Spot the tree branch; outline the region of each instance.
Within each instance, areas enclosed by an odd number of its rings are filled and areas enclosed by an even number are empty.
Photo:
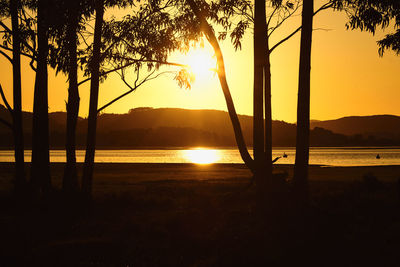
[[[277,11],[279,7],[275,7],[273,11],[269,16],[269,18],[266,24],[268,30],[269,26],[269,25],[273,17],[275,12]]]
[[[292,17],[292,15],[296,13],[296,12],[299,8],[300,7],[300,3],[298,1],[297,4],[295,8],[291,11],[289,11],[287,15],[281,19],[281,21],[278,20],[277,24],[272,28],[270,34],[269,32],[269,36],[271,36],[275,30],[281,26],[285,21],[291,17]]]
[[[20,42],[24,44],[32,53],[34,56],[36,53],[35,49],[34,49],[24,40],[20,40]],[[5,25],[1,20],[0,22],[0,26],[1,26],[10,33],[12,33],[12,30]],[[19,39],[21,39],[20,37]]]
[[[9,104],[4,94],[3,88],[2,87],[0,83],[0,94],[3,101],[11,115],[12,117],[13,115],[13,110]]]
[[[170,72],[164,72],[160,73],[154,77],[149,77],[152,76],[154,73],[154,71],[148,75],[138,84],[137,85],[135,81],[135,86],[132,87],[125,79],[124,75],[120,74],[122,80],[129,89],[130,87],[130,90],[115,98],[97,110],[97,113],[101,112],[103,110],[117,101],[136,90],[139,87],[146,82],[154,79],[162,75],[163,74],[168,73]]]
[[[286,37],[285,38],[280,40],[278,43],[271,47],[270,52],[271,54],[272,52],[272,51],[280,45],[288,40],[292,37],[298,32],[300,31],[302,27],[301,26],[299,27],[294,31]]]
[[[36,72],[37,70],[35,66],[34,65],[34,59],[32,59],[29,64],[32,70]]]
[[[121,70],[130,66],[134,65],[135,63],[142,62],[148,62],[159,63],[159,64],[175,66],[182,67],[188,67],[187,65],[176,63],[170,62],[166,62],[154,60],[143,60],[131,59],[127,59],[132,61],[134,61],[126,64],[127,65],[121,66],[116,68],[105,72],[100,74],[100,77],[102,77],[116,71]],[[91,77],[87,78],[78,83],[78,86],[82,85],[82,84],[91,80]]]
[[[23,52],[20,52],[20,54],[29,58],[34,59],[34,56],[28,54]],[[13,51],[13,49],[12,49],[1,44],[0,43],[0,48],[4,48],[2,49],[9,51]]]
[[[6,59],[10,61],[11,64],[13,64],[13,61],[10,56],[9,56],[4,52],[0,50],[0,54],[2,54]]]
[[[85,37],[82,32],[78,31],[77,33],[81,36],[81,38],[88,48],[90,46],[87,42],[86,38]]]
[[[272,53],[272,51],[280,45],[288,40],[292,37],[298,32],[300,31],[302,27],[300,25],[299,27],[286,37],[273,46],[272,47],[270,50],[270,53]],[[317,15],[320,11],[330,8],[333,6],[333,3],[327,3],[323,5],[322,5],[318,10],[314,12],[313,16]]]

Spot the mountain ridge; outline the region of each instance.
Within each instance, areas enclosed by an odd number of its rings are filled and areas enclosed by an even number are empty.
[[[97,141],[98,147],[111,148],[157,147],[169,146],[175,147],[196,146],[235,146],[235,139],[229,116],[225,111],[205,109],[199,110],[172,108],[160,108],[141,107],[132,109],[127,113],[121,114],[103,113],[98,116]],[[311,120],[310,143],[313,146],[375,146],[400,145],[400,117],[393,115],[374,115],[372,116],[348,116],[334,120],[320,121]],[[63,148],[65,141],[66,112],[49,112],[50,142],[52,148]],[[273,146],[295,146],[296,124],[273,120]],[[238,115],[247,145],[252,146],[252,117],[247,115]],[[79,117],[77,128],[77,146],[83,149],[86,139],[85,134],[87,126],[85,118]],[[31,141],[32,112],[23,112],[23,118],[25,138],[25,143],[29,148]],[[12,138],[10,130],[4,126],[0,126],[0,148],[12,147]],[[5,107],[0,105],[0,117],[9,121],[11,117]]]

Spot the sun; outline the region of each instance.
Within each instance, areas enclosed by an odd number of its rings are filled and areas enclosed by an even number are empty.
[[[189,66],[189,71],[195,76],[195,80],[199,80],[210,79],[214,74],[216,67],[216,60],[212,53],[204,48],[196,48],[189,51],[185,57],[185,64]]]
[[[185,150],[183,151],[184,155],[183,156],[189,161],[193,163],[202,164],[208,164],[217,162],[220,158],[220,156],[219,151],[211,149],[196,148],[196,149]]]

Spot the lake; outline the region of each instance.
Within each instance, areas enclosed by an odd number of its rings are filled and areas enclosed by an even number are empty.
[[[142,150],[97,150],[95,162],[121,163],[196,163],[200,164],[219,163],[242,163],[239,153],[236,149],[214,149],[197,148],[193,149],[188,149]],[[400,165],[400,148],[310,148],[310,164],[336,166],[366,166],[389,165]],[[273,151],[273,157],[277,157],[286,154],[286,158],[281,157],[276,164],[293,164],[295,159],[295,148],[275,148]],[[65,151],[61,150],[50,150],[50,162],[66,162]],[[0,162],[14,162],[14,152],[11,150],[0,150]],[[85,150],[77,150],[77,162],[84,162]],[[25,150],[25,160],[30,163],[31,157],[31,150]],[[380,159],[375,158],[379,153]]]

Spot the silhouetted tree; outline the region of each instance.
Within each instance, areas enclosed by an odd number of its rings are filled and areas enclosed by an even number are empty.
[[[92,84],[91,110],[93,115],[89,115],[89,136],[95,136],[95,131],[93,119],[98,112],[134,90],[145,82],[158,76],[147,75],[141,82],[137,80],[132,88],[122,76],[123,80],[131,88],[128,92],[114,99],[99,109],[97,107],[98,90],[96,84],[100,77],[104,78],[110,73],[134,65],[137,74],[143,63],[150,68],[157,67],[162,64],[183,65],[166,62],[167,55],[172,51],[180,48],[180,41],[185,40],[186,46],[194,35],[186,34],[184,38],[180,37],[179,43],[171,27],[160,31],[160,27],[155,25],[164,25],[169,12],[158,12],[165,7],[158,8],[159,2],[151,2],[143,4],[146,8],[140,11],[138,17],[128,16],[121,22],[112,19],[110,23],[111,27],[103,27],[107,25],[102,23],[95,40],[104,33],[104,43],[91,44],[88,49],[79,51],[81,56],[78,63],[77,50],[77,32],[82,11],[87,15],[93,12],[93,1],[69,1],[59,0],[47,1],[28,1],[29,9],[38,13],[37,21],[30,21],[28,28],[38,37],[30,36],[33,47],[36,47],[36,38],[39,45],[40,53],[31,48],[32,52],[31,65],[37,72],[35,87],[33,155],[32,174],[32,183],[35,190],[48,192],[51,185],[50,178],[42,162],[48,161],[48,148],[47,151],[47,160],[43,148],[46,141],[48,146],[48,134],[36,134],[40,129],[41,133],[48,132],[48,120],[44,116],[45,112],[43,107],[47,105],[47,62],[58,70],[68,74],[69,90],[67,108],[67,137],[66,141],[67,155],[67,161],[63,184],[63,188],[67,191],[76,191],[77,185],[75,150],[75,131],[79,105],[79,99],[78,86],[90,80]],[[84,176],[91,177],[90,162],[93,167],[94,153],[94,138],[88,137],[88,152],[86,158]],[[103,2],[102,6],[112,6],[125,7],[132,4],[132,0],[112,0]],[[77,63],[87,67],[84,74],[92,76],[78,83],[77,79]],[[118,66],[110,70],[99,70],[103,61],[105,66],[111,62],[117,62]],[[85,178],[83,182],[84,191],[88,192],[92,182]],[[99,50],[101,46],[105,46],[98,59],[95,55],[95,48]],[[123,38],[127,48],[125,52],[117,51],[122,47],[121,42]],[[39,29],[35,32],[29,28],[35,23]],[[44,19],[43,13],[49,10],[49,5],[53,8]],[[44,170],[44,175],[36,179],[38,172]],[[50,38],[54,41],[50,45],[43,40]],[[160,14],[156,17],[147,18],[156,12]],[[32,62],[38,60],[36,69],[32,63]],[[98,75],[96,69],[97,59],[99,63]],[[180,17],[179,22],[184,24],[184,18]],[[125,57],[139,54],[139,57]],[[94,102],[96,106],[96,112],[94,113]],[[48,57],[49,49],[51,53],[48,61]],[[40,124],[45,127],[36,127]],[[166,1],[168,5],[171,1]],[[153,25],[152,29],[149,25]]]
[[[16,176],[15,179],[15,187],[16,193],[22,195],[26,185],[26,180],[24,168],[24,151],[23,130],[22,123],[21,84],[21,67],[20,54],[21,44],[19,30],[18,14],[21,7],[21,4],[19,0],[10,1],[10,11],[12,24],[13,38],[13,110],[13,121],[14,143]]]
[[[293,188],[295,197],[300,205],[306,204],[308,201],[308,174],[309,152],[310,113],[310,82],[311,60],[311,53],[313,14],[313,0],[303,0],[302,21],[302,25],[300,51],[299,74],[298,95],[297,118],[296,151],[295,165],[294,169]]]
[[[48,25],[47,21],[49,13],[45,14],[51,2],[44,1],[10,1],[10,6],[11,21],[12,29],[16,29],[16,31],[10,29],[2,21],[0,24],[3,28],[3,39],[7,40],[0,47],[5,50],[13,51],[13,73],[14,95],[14,106],[15,112],[13,112],[15,148],[16,150],[16,177],[20,177],[16,183],[17,188],[21,184],[25,183],[23,163],[23,145],[21,96],[20,55],[30,58],[30,65],[33,70],[38,72],[35,79],[34,108],[35,113],[33,121],[33,150],[31,174],[31,181],[32,187],[37,193],[43,190],[47,193],[50,187],[50,180],[48,154],[48,142],[47,87],[47,65],[48,43],[47,39]],[[39,13],[35,19],[27,15],[26,10]],[[33,30],[34,25],[37,25],[37,31]],[[7,46],[12,43],[12,49]],[[40,43],[40,50],[36,49]],[[37,62],[37,67],[34,66],[34,62]],[[4,3],[9,1],[2,1]]]
[[[250,24],[254,24],[254,61],[255,67],[254,78],[254,98],[253,102],[254,108],[253,117],[254,121],[253,126],[253,140],[255,161],[260,174],[258,177],[263,177],[263,181],[272,179],[272,124],[271,101],[270,57],[269,38],[272,33],[282,22],[278,18],[276,27],[272,26],[272,17],[284,10],[288,10],[292,8],[291,4],[280,1],[265,1],[255,2],[255,6],[248,1],[217,1],[212,5],[211,10],[216,10],[215,13],[222,13],[221,17],[216,20],[223,25],[225,31],[221,32],[218,39],[226,39],[227,31],[232,26],[231,19],[239,17],[230,35],[233,44],[236,50],[241,48],[241,40],[245,31],[249,28]],[[272,12],[266,16],[266,6],[265,2],[270,2]],[[288,13],[278,17],[286,18],[292,14]],[[229,23],[224,23],[224,21],[229,21]]]
[[[214,50],[217,60],[217,72],[221,86],[225,99],[227,105],[228,111],[232,124],[234,132],[237,145],[241,156],[244,162],[249,169],[253,172],[255,171],[255,166],[254,161],[248,152],[247,147],[245,142],[240,124],[230,92],[226,77],[225,65],[223,57],[222,51],[219,45],[218,40],[213,29],[206,19],[205,9],[200,9],[197,4],[194,0],[186,0],[198,20],[200,24],[200,28],[204,33],[207,39],[212,46]]]
[[[62,187],[64,192],[69,193],[77,192],[79,188],[76,161],[76,129],[78,117],[80,100],[78,86],[78,68],[79,64],[78,59],[78,33],[84,31],[85,27],[81,25],[83,16],[89,16],[93,11],[93,6],[91,1],[76,1],[56,0],[57,8],[59,17],[54,26],[50,37],[54,40],[51,46],[50,53],[50,63],[52,67],[56,68],[57,72],[62,71],[68,75],[68,100],[66,104],[67,115],[65,149],[66,147],[66,162],[63,179]]]
[[[31,60],[30,66],[36,71],[34,97],[34,110],[32,136],[32,153],[31,180],[32,188],[38,196],[42,190],[45,194],[49,192],[51,186],[49,164],[48,116],[47,79],[48,34],[49,20],[50,15],[47,11],[51,8],[52,1],[42,0],[36,1],[26,1],[23,8],[18,1],[11,1],[11,10],[18,15],[18,9],[22,12],[21,19],[21,27],[18,28],[18,38],[15,39],[21,44],[13,43],[13,49],[9,49],[6,45],[0,47],[6,50],[10,50],[19,49],[19,54],[29,57]],[[36,21],[37,28],[36,32],[32,30],[32,24],[34,24],[34,19],[26,16],[24,7],[37,12]],[[22,94],[15,91],[13,99],[17,101],[16,108],[17,124],[21,113],[17,110],[21,110],[20,99]],[[1,25],[5,30],[6,35],[13,33],[2,21]],[[18,72],[15,68],[13,75],[13,79],[20,79]],[[13,15],[12,17],[12,27],[18,26],[18,18],[13,24]],[[19,87],[20,82],[16,81],[14,90]],[[17,141],[17,146],[23,145],[22,141]],[[36,68],[32,63],[36,61],[37,63]],[[22,128],[22,125],[17,125],[16,128]],[[12,56],[17,60],[17,54]],[[13,64],[14,68],[19,64]],[[19,154],[23,153],[21,148]],[[21,167],[19,171],[24,170]],[[16,12],[14,8],[18,8]],[[18,164],[20,165],[21,159]]]
[[[191,27],[193,23],[187,20],[187,13],[182,12],[172,17],[168,9],[176,7],[172,1],[148,1],[138,5],[142,5],[120,20],[103,21],[101,36],[97,35],[101,40],[102,49],[97,63],[97,53],[94,45],[92,50],[87,73],[91,75],[91,87],[100,76],[104,77],[111,72],[119,73],[123,81],[129,88],[127,92],[115,98],[100,108],[97,108],[98,90],[91,91],[91,101],[88,122],[88,128],[87,145],[82,185],[82,189],[85,195],[90,199],[93,173],[95,141],[95,117],[102,110],[135,90],[144,83],[158,77],[161,73],[155,74],[161,65],[170,65],[184,67],[184,65],[167,61],[168,55],[175,50],[187,50],[191,42],[194,42],[199,39],[199,30]],[[125,69],[131,66],[135,69],[136,79],[132,86],[126,79]],[[130,1],[106,1],[105,6],[120,5],[124,7],[129,5]],[[186,71],[182,70],[174,77],[184,85],[190,85],[179,75],[186,75]],[[147,67],[149,73],[141,80],[139,71],[143,67]],[[99,74],[95,74],[97,70],[92,68],[99,63]],[[106,63],[114,67],[110,70],[105,70]],[[96,22],[98,12],[96,10]]]
[[[345,10],[349,18],[349,21],[346,25],[347,28],[364,30],[374,34],[379,26],[383,29],[390,27],[392,21],[393,25],[394,31],[385,35],[385,37],[377,42],[379,48],[378,52],[380,56],[383,56],[386,50],[390,49],[400,56],[400,1],[396,0],[387,0],[383,1],[375,0],[333,0],[335,4],[335,8],[338,10]]]
[[[4,29],[6,33],[4,36],[6,40],[5,44],[5,48],[8,48],[8,43],[12,44],[12,58],[2,51],[2,53],[9,61],[12,65],[13,69],[13,109],[8,103],[4,95],[2,88],[0,86],[0,92],[4,102],[12,117],[12,123],[8,125],[11,126],[13,132],[15,163],[15,191],[19,199],[22,195],[26,185],[26,180],[24,168],[24,147],[23,140],[22,117],[21,92],[21,64],[20,60],[21,48],[21,41],[22,35],[20,34],[19,15],[19,11],[21,8],[21,2],[17,0],[15,1],[5,1],[0,4],[3,12],[0,16],[5,16],[9,15],[11,18],[11,29]],[[6,26],[2,24],[3,28]]]
[[[67,192],[76,192],[78,189],[78,179],[76,163],[76,129],[79,111],[79,100],[80,102],[78,86],[78,68],[77,45],[78,40],[77,35],[80,14],[79,5],[79,1],[70,1],[67,6],[67,33],[66,37],[68,44],[68,57],[69,61],[68,76],[69,83],[68,92],[68,99],[66,107],[67,111],[66,142],[66,156],[67,160],[64,172],[63,183],[63,190]]]
[[[264,18],[264,37],[262,41],[264,44],[264,53],[261,55],[255,51],[255,60],[263,61],[264,71],[263,77],[264,97],[264,111],[265,121],[264,134],[265,138],[264,145],[264,160],[262,168],[263,174],[267,180],[272,177],[272,164],[275,160],[272,160],[272,123],[271,100],[271,55],[273,51],[292,37],[301,30],[300,26],[274,44],[271,44],[271,37],[284,22],[294,14],[300,5],[298,1],[290,1],[274,0],[269,2],[268,10],[270,11]],[[222,25],[225,30],[219,33],[218,39],[226,39],[228,29],[233,26],[230,36],[236,50],[241,48],[241,40],[245,32],[251,24],[255,24],[255,19],[254,14],[262,12],[263,8],[257,9],[248,1],[239,1],[226,0],[222,1],[214,1],[209,8],[212,12],[207,16],[212,20]],[[262,109],[260,109],[260,92],[259,96],[254,98],[254,103],[257,110],[254,113],[254,119],[259,122],[254,124],[254,132],[255,136],[253,137],[255,153],[259,149],[257,144],[262,143],[260,140],[261,133],[260,118],[262,118]],[[314,14],[315,15],[321,11],[329,8],[333,5],[330,1],[322,5]],[[204,18],[207,13],[207,6],[202,13]],[[260,44],[259,40],[253,45]],[[218,16],[219,12],[223,14]],[[260,21],[258,26],[261,27]],[[235,19],[235,23],[231,22]]]
[[[97,116],[97,111],[99,87],[100,69],[100,60],[102,28],[104,9],[104,0],[95,0],[95,10],[96,14],[93,47],[93,53],[91,61],[89,64],[91,74],[90,95],[87,136],[86,145],[86,150],[84,167],[82,181],[82,192],[89,198],[91,198],[94,163],[95,151],[96,132]]]
[[[255,168],[255,175],[256,181],[261,187],[261,184],[265,184],[265,174],[272,175],[272,169],[267,168],[273,162],[266,163],[264,158],[266,157],[264,142],[264,116],[263,109],[264,79],[264,71],[266,62],[265,59],[265,51],[267,34],[266,25],[266,11],[265,0],[256,0],[254,8],[254,40],[253,44],[254,48],[254,76],[253,109],[253,145]]]
[[[47,60],[49,51],[48,36],[49,25],[48,20],[51,8],[49,0],[37,0],[37,8],[37,66],[34,91],[33,117],[32,136],[32,151],[31,180],[32,186],[36,195],[42,191],[44,195],[48,194],[51,188],[51,183],[49,157],[49,135],[48,112],[48,81]]]
[[[303,27],[301,26],[275,44],[270,46],[270,37],[291,15],[295,13],[299,5],[289,1],[271,1],[272,11],[267,18],[264,11],[266,3],[261,3],[255,2],[254,14],[252,6],[248,1],[227,1],[219,1],[209,7],[204,3],[200,6],[202,2],[188,1],[196,16],[200,21],[204,32],[213,47],[218,59],[218,74],[226,97],[225,91],[230,91],[226,81],[222,56],[213,28],[207,23],[207,16],[218,23],[222,24],[225,30],[229,29],[232,24],[228,22],[233,15],[241,17],[240,18],[231,34],[232,41],[236,49],[241,47],[240,41],[244,34],[250,23],[254,23],[255,45],[254,43],[255,66],[254,121],[254,136],[253,141],[254,143],[255,163],[248,154],[244,141],[242,143],[240,124],[236,123],[233,103],[229,94],[226,98],[228,109],[230,114],[239,150],[246,164],[254,173],[259,165],[262,169],[263,175],[267,179],[272,176],[272,164],[276,159],[272,160],[272,125],[271,102],[271,69],[270,58],[271,54],[275,49],[295,35]],[[265,128],[259,125],[263,118],[262,107],[262,91],[256,88],[261,84],[260,77],[263,77],[264,99]],[[321,11],[331,7],[333,3],[330,2],[323,4],[314,14],[311,10],[311,17]],[[258,72],[256,60],[263,63],[263,76],[256,74]],[[256,42],[257,29],[261,29],[265,34],[264,38],[258,37]],[[262,166],[257,164],[257,155],[264,158]],[[227,31],[221,33],[218,39],[226,39]],[[263,55],[258,52],[260,43],[264,46]],[[259,147],[263,144],[265,147],[263,150],[265,156],[261,156]],[[262,130],[266,140],[263,143],[260,138]],[[226,16],[218,17],[217,12],[221,12]],[[209,10],[213,10],[215,13],[208,14]],[[263,18],[256,20],[253,14],[258,18]],[[262,19],[264,26],[260,24]],[[274,21],[275,16],[279,19]]]

